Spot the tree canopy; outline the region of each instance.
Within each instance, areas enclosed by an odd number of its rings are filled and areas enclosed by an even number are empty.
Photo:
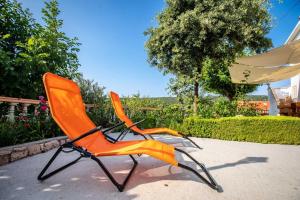
[[[202,74],[201,78],[202,82],[201,82],[204,89],[209,92],[220,94],[226,97],[231,101],[243,97],[248,93],[255,91],[257,87],[257,85],[238,84],[234,83],[231,82],[231,79],[228,68],[231,64],[232,63],[225,60],[221,61],[219,60],[215,60],[207,59],[203,64]]]
[[[1,21],[0,26],[0,72],[1,76],[0,83],[0,95],[7,96],[27,98],[36,98],[44,93],[42,83],[42,75],[46,72],[52,72],[66,77],[73,78],[78,76],[78,70],[79,64],[77,55],[79,43],[77,38],[68,38],[65,33],[60,30],[63,24],[62,20],[58,18],[59,14],[58,2],[55,0],[49,2],[45,2],[45,6],[42,10],[45,26],[36,23],[28,9],[24,10],[19,2],[8,0],[0,0],[1,9],[0,16]]]
[[[0,81],[0,95],[13,96],[17,97],[21,97],[23,89],[28,90],[28,84],[30,80],[27,76],[29,72],[28,68],[23,66],[23,59],[21,55],[25,50],[17,44],[26,43],[28,38],[32,36],[37,26],[28,9],[26,10],[22,9],[21,5],[15,1],[0,0],[0,72],[1,76]]]
[[[166,0],[166,8],[157,16],[158,26],[150,28],[144,33],[149,36],[145,46],[148,54],[148,60],[151,65],[155,66],[164,73],[172,73],[176,75],[185,75],[194,81],[194,111],[197,111],[198,94],[203,65],[207,59],[223,61],[225,59],[229,62],[233,62],[237,56],[242,55],[245,50],[258,53],[267,49],[272,45],[271,40],[264,36],[269,32],[271,20],[269,12],[268,14],[269,1],[261,0],[255,0],[251,1],[245,0],[230,0],[226,1],[212,0]],[[218,68],[214,65],[210,67]]]

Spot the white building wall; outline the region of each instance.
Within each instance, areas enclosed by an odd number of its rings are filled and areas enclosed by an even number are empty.
[[[290,88],[291,93],[291,97],[293,101],[299,101],[300,99],[300,86],[299,88],[300,84],[300,75],[298,75],[291,78],[291,90]]]
[[[300,101],[300,74],[298,74],[298,75],[291,78],[291,96],[294,101]],[[293,42],[294,41],[295,41],[299,39],[300,39],[300,31],[298,31],[298,32],[294,38]]]
[[[277,103],[271,88],[268,84],[268,99],[270,103],[269,114],[269,115],[274,116],[278,115],[279,113],[279,109],[277,107]]]
[[[300,101],[300,74],[298,74],[290,79],[291,81],[291,85],[289,89],[290,89],[290,94],[289,94],[293,100],[294,101]],[[269,116],[270,115],[275,115],[279,114],[279,110],[277,106],[277,103],[271,90],[271,88],[268,88],[268,99],[270,102]],[[297,24],[287,40],[285,44],[295,41],[299,39],[300,39],[300,19]]]
[[[296,40],[300,39],[300,33],[299,31],[295,38],[295,40]]]

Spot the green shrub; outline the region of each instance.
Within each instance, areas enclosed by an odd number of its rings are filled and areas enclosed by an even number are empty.
[[[159,99],[145,98],[141,98],[138,93],[130,98],[121,98],[125,109],[126,114],[135,122],[145,119],[139,126],[143,128],[150,128],[162,126],[163,127],[167,127],[171,124],[182,123],[184,116],[183,110],[179,104],[165,102]]]
[[[47,116],[47,110],[49,109],[43,96],[39,96],[40,102],[35,112],[30,114],[26,115],[20,112],[16,112],[17,114],[15,118],[15,122],[10,122],[5,119],[7,118],[0,118],[0,147],[19,144],[38,140],[63,135],[61,130],[50,116]]]
[[[237,107],[236,101],[230,101],[226,98],[224,97],[220,97],[215,100],[215,101],[212,108],[214,112],[214,116],[215,118],[226,117],[234,116],[236,115],[236,111]]]
[[[204,97],[200,99],[199,107],[198,111],[198,115],[203,118],[214,118],[214,110],[212,109],[214,104],[214,100],[211,97],[207,96],[209,97]],[[193,114],[189,115],[192,116],[192,115]]]
[[[237,115],[250,116],[258,116],[260,115],[258,111],[254,107],[249,105],[240,107],[241,106],[238,106],[237,100],[231,101],[224,97],[213,98],[209,97],[204,97],[206,98],[201,99],[199,106],[199,111],[198,115],[202,118],[216,118],[229,117],[233,117]]]
[[[1,121],[0,124],[0,147],[9,146],[33,141],[59,136],[64,134],[62,132],[56,124],[51,118],[44,120],[40,120],[36,118],[25,118],[27,119],[18,120],[14,123],[13,123],[6,121]]]
[[[88,113],[87,111],[87,114],[90,118],[97,126],[100,125],[104,127],[108,127],[116,123],[113,120],[113,115],[114,111],[112,106],[110,102],[108,101],[104,101],[106,102],[96,104],[96,105],[93,109],[92,107]]]
[[[290,117],[281,117],[263,116],[258,117],[230,117],[215,119],[205,119],[197,117],[191,117],[184,120],[182,124],[179,124],[172,126],[183,132],[193,136],[200,137],[213,138],[227,140],[243,141],[265,143],[292,144],[300,144],[300,118]]]

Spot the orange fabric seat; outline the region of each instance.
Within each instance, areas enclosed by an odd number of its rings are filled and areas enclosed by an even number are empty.
[[[175,136],[182,137],[182,135],[177,131],[167,128],[157,128],[141,129],[136,126],[133,126],[134,124],[130,118],[125,114],[124,109],[121,102],[120,98],[118,94],[112,91],[110,91],[110,96],[112,104],[114,108],[116,114],[121,121],[125,122],[126,126],[131,128],[132,131],[142,134],[157,134],[166,133]]]
[[[109,156],[120,155],[141,154],[146,154],[163,161],[175,166],[177,166],[177,162],[175,158],[174,149],[174,147],[170,145],[164,144],[164,143],[151,140],[147,140],[139,141],[141,140],[137,140],[135,141],[120,141],[112,145],[105,146],[105,148],[99,146],[96,142],[89,146],[88,151],[93,153],[96,156]]]
[[[81,96],[79,87],[74,82],[51,73],[46,73],[43,77],[45,87],[52,116],[56,122],[67,136],[72,140],[78,137],[84,133],[96,127],[87,115],[85,111],[85,107]],[[177,162],[175,158],[174,147],[170,145],[157,141],[147,140],[125,141],[121,141],[113,144],[106,140],[104,135],[99,130],[98,132],[88,136],[76,142],[76,145],[86,148],[91,153],[96,156],[110,156],[119,155],[142,154],[146,154],[168,163],[176,166]]]

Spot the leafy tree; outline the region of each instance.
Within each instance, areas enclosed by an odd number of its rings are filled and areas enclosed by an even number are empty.
[[[49,2],[45,2],[45,8],[42,9],[42,13],[44,14],[43,19],[45,21],[46,25],[43,30],[40,39],[44,39],[45,43],[46,43],[45,47],[45,51],[48,55],[46,61],[47,65],[52,68],[54,72],[63,76],[68,76],[66,77],[74,78],[79,75],[78,71],[79,63],[77,55],[79,51],[78,47],[81,43],[78,43],[78,38],[71,38],[67,37],[65,33],[60,30],[63,24],[63,20],[59,19],[58,16],[60,12],[58,6],[57,0],[52,0]]]
[[[257,87],[257,85],[236,84],[231,82],[231,79],[228,68],[232,62],[207,59],[203,64],[202,75],[202,80],[203,86],[206,91],[220,94],[226,97],[231,101],[238,98],[242,97],[246,94],[255,91]]]
[[[176,96],[178,101],[180,104],[184,104],[190,106],[193,101],[193,90],[194,90],[193,86],[193,82],[187,77],[183,75],[179,75],[172,78],[171,77],[169,81],[168,88],[169,94],[174,95]]]
[[[60,30],[63,24],[62,20],[58,18],[60,12],[58,8],[58,2],[55,0],[49,2],[45,2],[45,8],[42,9],[43,16],[46,26],[44,27],[40,25],[36,27],[36,34],[30,37],[25,44],[19,44],[19,46],[26,50],[25,52],[20,55],[24,58],[23,63],[29,70],[30,79],[35,81],[31,83],[32,88],[34,88],[34,93],[35,95],[43,93],[43,88],[41,79],[42,75],[46,72],[52,72],[62,76],[71,78],[75,78],[79,76],[78,70],[79,64],[77,53],[79,50],[78,46],[80,45],[77,38],[71,38],[67,37],[65,33]]]
[[[36,23],[28,10],[24,10],[19,3],[15,1],[5,0],[0,0],[1,5],[0,46],[1,44],[0,55],[0,71],[1,75],[0,84],[0,95],[16,97],[31,98],[35,98],[43,93],[42,76],[45,72],[52,72],[70,78],[75,78],[78,74],[78,70],[79,64],[77,55],[79,43],[77,38],[69,38],[60,30],[63,24],[62,20],[58,18],[59,13],[58,4],[56,0],[45,2],[45,8],[42,9],[43,19],[46,25],[42,26]]]
[[[148,59],[151,64],[156,67],[164,73],[172,73],[176,75],[183,75],[187,76],[193,81],[194,89],[194,112],[196,113],[198,107],[199,91],[198,90],[204,63],[206,59],[219,60],[225,59],[231,62],[246,49],[250,51],[260,52],[271,46],[271,41],[264,36],[270,31],[270,16],[268,12],[269,1],[263,0],[255,0],[251,1],[245,0],[229,0],[225,1],[213,0],[166,0],[167,5],[165,9],[157,16],[158,26],[149,29],[144,33],[149,36],[148,40],[145,45],[148,53]]]
[[[192,111],[192,107],[191,106],[193,102],[193,98],[194,90],[193,80],[188,77],[189,76],[181,75],[177,75],[169,80],[168,88],[167,88],[170,94],[176,96],[177,100],[181,106],[186,112],[190,114],[189,112]],[[198,88],[200,96],[199,97],[202,101],[203,99],[203,98],[206,93],[203,88],[204,87],[200,87]]]
[[[0,72],[1,76],[0,81],[0,95],[2,96],[25,97],[29,97],[31,93],[30,81],[32,81],[27,75],[31,72],[27,67],[23,65],[23,59],[21,55],[25,50],[16,44],[24,44],[30,36],[31,36],[35,33],[35,29],[37,25],[28,9],[24,10],[19,3],[15,1],[5,0],[0,0]]]
[[[104,90],[106,88],[101,86],[96,82],[93,81],[95,80],[84,79],[81,73],[75,80],[78,84],[80,88],[82,97],[84,102],[90,104],[103,104],[106,98],[106,95],[104,94]]]
[[[94,123],[104,126],[109,126],[114,123],[112,122],[113,116],[113,109],[110,101],[104,93],[104,91],[105,87],[100,86],[98,83],[93,80],[86,79],[80,74],[81,75],[77,76],[75,80],[79,86],[80,87],[81,93],[84,103],[89,104],[94,104],[94,107],[90,109],[88,113],[87,113]]]

